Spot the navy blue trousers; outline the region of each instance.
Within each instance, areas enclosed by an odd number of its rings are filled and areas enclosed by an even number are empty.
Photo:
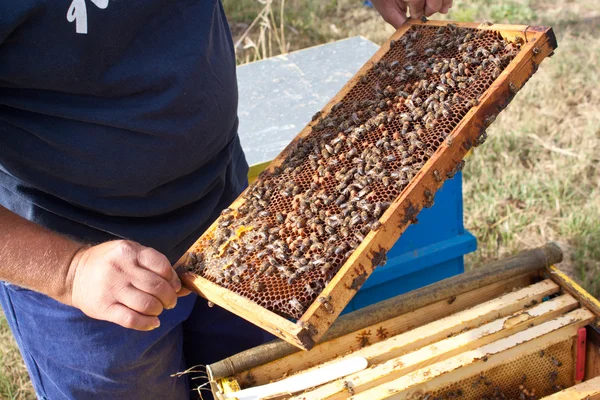
[[[91,319],[75,308],[61,304],[41,294],[2,282],[0,286],[0,302],[30,374],[37,396],[42,399],[177,399],[198,398],[191,390],[187,377],[175,378],[170,375],[196,365],[207,365],[243,350],[263,343],[271,337],[262,330],[219,307],[208,307],[207,302],[193,294],[179,299],[177,307],[172,310],[165,310],[160,316],[161,326],[153,331],[141,332],[123,328],[112,323]],[[200,384],[202,380],[193,380],[192,386]]]

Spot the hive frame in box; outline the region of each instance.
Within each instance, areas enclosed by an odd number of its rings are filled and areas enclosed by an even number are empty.
[[[599,329],[600,303],[552,265],[562,260],[561,250],[553,244],[527,251],[418,290],[393,298],[341,317],[327,334],[326,343],[319,344],[320,349],[310,352],[299,351],[286,343],[279,341],[254,348],[207,366],[211,386],[217,398],[223,398],[223,394],[271,382],[307,369],[319,368],[327,363],[362,354],[369,362],[371,368],[297,395],[294,399],[348,398],[348,392],[338,383],[349,381],[356,392],[352,398],[385,398],[395,395],[399,398],[434,398],[444,391],[460,388],[466,392],[482,389],[472,385],[472,376],[481,377],[483,372],[493,381],[494,370],[511,370],[518,371],[501,384],[504,391],[508,381],[520,383],[523,372],[527,374],[527,382],[542,396],[549,394],[544,386],[548,377],[547,372],[558,368],[560,384],[567,389],[546,399],[580,399],[595,398],[600,392],[600,336]],[[366,377],[385,365],[373,355],[374,348],[389,345],[401,355],[398,359],[405,362],[394,364],[394,369],[401,379],[371,390],[357,389],[358,382],[352,376]],[[390,338],[375,339],[368,347],[357,347],[355,337],[359,332],[385,325],[390,331]],[[582,328],[587,334],[587,343],[583,342],[585,367],[578,379],[574,365],[579,363],[579,349],[573,342],[579,339]],[[426,361],[425,368],[405,374],[410,360],[417,361]],[[485,346],[487,336],[502,332],[503,339]],[[333,385],[341,389],[324,396],[321,389]],[[531,363],[543,359],[545,364],[534,370],[529,368]],[[516,299],[531,302],[523,308],[515,303]],[[513,305],[522,308],[515,315]],[[396,349],[397,343],[402,343],[405,349]],[[562,321],[551,330],[545,328]],[[564,365],[556,365],[557,360],[563,361]],[[394,344],[393,336],[401,340]],[[524,361],[528,367],[522,371]],[[505,322],[508,315],[511,324]],[[420,329],[427,333],[416,333]],[[481,350],[469,351],[476,347]],[[557,307],[551,303],[564,305]]]
[[[411,20],[398,29],[375,54],[322,110],[325,115],[359,82],[359,78],[390,50],[390,40],[397,40],[415,25],[443,26],[453,23],[459,27],[495,31],[511,42],[520,37],[523,44],[518,54],[484,93],[479,100],[479,105],[472,107],[449,135],[452,145],[440,147],[391,205],[381,218],[382,227],[376,231],[372,231],[346,261],[324,289],[317,300],[312,303],[296,323],[276,314],[238,294],[184,269],[189,257],[189,251],[176,264],[176,268],[186,287],[216,304],[230,311],[290,343],[302,349],[309,350],[325,333],[362,285],[405,229],[416,220],[416,215],[428,202],[426,191],[433,193],[443,185],[434,175],[451,176],[457,169],[467,152],[489,125],[536,70],[541,60],[552,54],[557,45],[552,28],[508,25],[486,25],[475,23],[457,23],[449,21],[431,21],[423,22]],[[314,121],[308,124],[286,148],[270,164],[265,173],[273,172],[295,148],[297,142],[310,134]],[[236,209],[245,202],[242,194],[229,208]],[[215,221],[204,235],[210,234],[218,227]]]

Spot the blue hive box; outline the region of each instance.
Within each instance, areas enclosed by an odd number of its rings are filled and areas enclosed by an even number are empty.
[[[464,268],[463,255],[476,250],[477,244],[475,237],[463,227],[462,174],[458,173],[453,179],[446,181],[441,189],[436,193],[434,205],[428,209],[423,209],[418,216],[418,223],[409,226],[387,255],[387,264],[376,269],[343,312],[349,312],[421,287],[463,272]]]
[[[311,119],[312,115],[327,103],[376,51],[378,46],[361,36],[343,40],[240,66],[237,70],[239,91],[239,132],[242,145],[251,169],[249,179],[254,178],[298,133]],[[354,310],[463,272],[463,255],[476,249],[476,239],[463,227],[462,194],[462,175],[457,173],[454,178],[445,182],[442,188],[436,193],[434,206],[421,212],[418,217],[419,223],[408,227],[397,243],[388,253],[388,263],[375,270],[344,312]]]

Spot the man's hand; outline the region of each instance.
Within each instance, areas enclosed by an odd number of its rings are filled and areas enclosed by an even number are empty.
[[[71,305],[78,308],[90,317],[115,323],[124,327],[143,331],[157,328],[160,324],[158,317],[164,309],[171,309],[175,307],[178,295],[189,294],[187,290],[183,289],[180,280],[166,257],[157,251],[134,242],[123,240],[116,240],[81,250],[76,254],[70,266],[68,284],[71,290]]]
[[[428,17],[438,12],[446,14],[452,5],[452,0],[371,0],[374,6],[382,16],[385,21],[389,23],[397,29],[408,19],[407,12],[410,11],[410,17],[416,19],[420,18],[424,16]]]

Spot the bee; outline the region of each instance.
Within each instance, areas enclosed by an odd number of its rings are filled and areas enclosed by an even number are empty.
[[[373,213],[373,215],[375,218],[379,218],[387,208],[388,206],[388,204],[384,203],[377,203],[375,206]]]
[[[351,382],[349,381],[344,381],[344,388],[348,393],[349,395],[353,396],[355,393]]]
[[[486,128],[490,125],[495,121],[496,117],[495,115],[492,115],[488,117],[484,120],[484,127],[486,127]]]
[[[345,238],[347,238],[349,236],[349,232],[347,228],[342,226],[340,229],[340,234]]]
[[[469,150],[472,148],[472,142],[470,138],[466,138],[464,142],[463,143],[463,148],[468,151]]]
[[[289,305],[295,310],[302,314],[305,310],[305,307],[294,297],[289,301]]]
[[[327,275],[332,268],[332,264],[328,262],[325,262],[320,268],[322,273]]]
[[[333,234],[333,235],[329,237],[327,241],[331,243],[333,243],[339,240],[339,237],[337,235]]]
[[[344,106],[344,103],[343,102],[339,102],[337,103],[333,106],[331,110],[334,112],[338,110]]]
[[[412,163],[415,160],[413,156],[407,156],[407,157],[402,159],[401,164],[403,166],[407,166],[407,165]]]
[[[357,335],[356,339],[358,343],[361,348],[365,347],[370,344],[370,340],[371,332],[370,330],[364,330]]]
[[[357,224],[361,222],[361,215],[359,214],[355,214],[351,219],[349,225],[350,227],[354,227]]]
[[[559,361],[559,360],[552,356],[551,358],[551,362],[557,367],[561,367],[562,366],[562,362]]]
[[[493,54],[497,53],[499,51],[500,47],[500,43],[497,41],[495,41],[492,45],[490,49],[490,52]]]
[[[317,234],[320,236],[323,236],[325,233],[325,229],[323,225],[319,224],[317,224],[316,227]]]
[[[263,292],[266,288],[265,284],[263,282],[259,281],[252,281],[251,285],[250,285],[252,290],[258,293]]]
[[[369,213],[368,215],[367,211],[363,211],[360,213],[360,217],[363,223],[364,222],[368,222],[369,218]]]

